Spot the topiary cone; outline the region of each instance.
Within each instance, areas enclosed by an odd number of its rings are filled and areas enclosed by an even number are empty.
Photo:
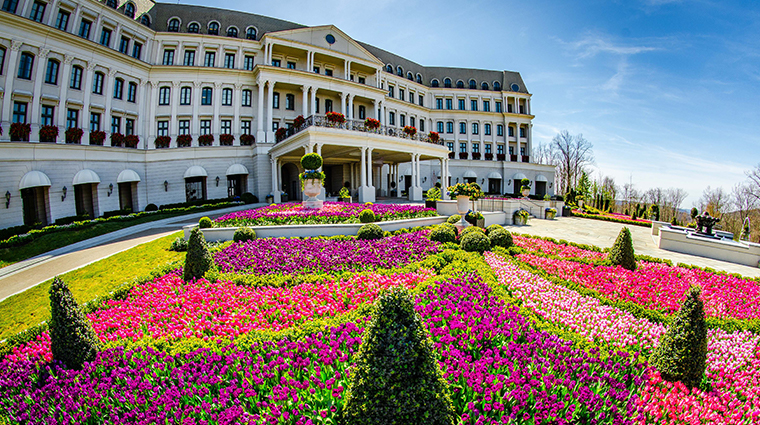
[[[686,295],[686,299],[666,332],[661,339],[659,345],[653,352],[650,362],[660,373],[663,379],[670,381],[680,381],[689,388],[699,387],[706,369],[707,334],[703,303],[700,297],[701,293],[701,287],[695,285],[690,288]]]
[[[456,420],[449,389],[434,354],[434,349],[420,316],[415,311],[411,295],[404,288],[395,288],[379,297],[374,313],[358,352],[355,366],[351,371],[343,409],[338,423],[345,425],[385,424],[450,425]]]
[[[55,277],[49,291],[51,309],[50,334],[53,360],[61,361],[67,368],[80,370],[85,362],[94,360],[99,347],[99,341],[90,323],[77,304],[67,284],[58,277]]]
[[[210,269],[213,263],[213,259],[209,251],[203,234],[198,226],[192,229],[188,243],[188,247],[184,267],[183,280],[188,281],[204,277],[206,272]]]
[[[636,263],[633,245],[631,235],[629,230],[627,227],[623,227],[611,249],[607,259],[614,265],[619,265],[624,268],[632,271],[636,269]]]

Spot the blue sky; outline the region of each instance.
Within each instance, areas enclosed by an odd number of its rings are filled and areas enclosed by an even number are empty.
[[[317,1],[281,0],[264,2],[210,1],[192,3],[257,13],[308,25],[334,24],[355,39],[370,43],[425,65],[468,67],[519,71],[533,97],[534,139],[548,143],[560,129],[583,134],[594,146],[596,175],[611,175],[621,185],[631,179],[640,190],[655,186],[683,188],[690,194],[683,206],[690,207],[707,185],[728,189],[745,178],[745,173],[760,162],[760,3],[749,1],[629,0],[609,1],[454,1],[380,0],[361,2],[343,0]]]

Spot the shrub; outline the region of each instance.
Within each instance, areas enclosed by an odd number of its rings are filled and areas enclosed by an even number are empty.
[[[493,224],[486,227],[485,231],[486,235],[490,235],[491,232],[499,229],[504,230],[504,229],[501,225],[495,224]]]
[[[169,250],[179,252],[183,252],[187,251],[188,247],[188,242],[182,237],[177,237],[172,243],[170,246]]]
[[[213,227],[213,223],[211,219],[208,217],[202,217],[199,221],[199,227],[203,229],[204,228],[211,228]]]
[[[151,204],[153,203],[146,205],[145,211],[148,212],[158,211],[158,206],[155,204]]]
[[[404,288],[395,288],[385,293],[379,298],[356,358],[356,363],[351,371],[343,409],[340,414],[339,424],[363,425],[376,424],[421,424],[451,425],[456,420],[449,389],[439,365],[432,342],[419,314],[415,312],[413,298]]]
[[[694,207],[690,210],[690,216],[692,220],[696,220],[695,219],[699,214],[698,208]]]
[[[699,387],[706,368],[707,336],[703,302],[700,297],[701,293],[701,287],[696,285],[690,288],[686,295],[686,299],[666,332],[661,339],[659,346],[652,352],[651,363],[660,373],[663,378],[668,381],[680,381],[689,388]]]
[[[376,221],[376,216],[374,212],[372,210],[368,209],[363,209],[359,214],[359,219],[361,223],[371,223]]]
[[[444,223],[440,225],[451,229],[452,229],[457,237],[459,233],[459,232],[458,228],[454,225],[449,223]]]
[[[213,260],[202,232],[198,226],[192,229],[188,243],[187,253],[185,262],[183,280],[188,281],[204,277],[205,273],[212,267]]]
[[[315,170],[321,167],[323,163],[322,157],[316,153],[308,153],[301,158],[301,163],[302,167],[306,170]]]
[[[440,226],[435,226],[428,236],[430,240],[442,243],[451,242],[455,242],[457,236],[455,231],[451,228],[455,226],[450,226],[438,225]]]
[[[498,246],[505,248],[510,248],[513,244],[513,239],[511,234],[505,229],[501,228],[492,230],[488,235],[492,248]]]
[[[447,223],[455,225],[461,221],[461,216],[457,214],[451,216],[447,219]]]
[[[258,203],[259,201],[257,197],[251,193],[250,192],[246,192],[241,195],[241,199],[245,204],[249,204]]]
[[[634,250],[631,235],[629,230],[627,227],[623,227],[620,232],[608,255],[609,262],[614,265],[619,265],[624,268],[632,271],[636,269],[636,264]]]
[[[377,224],[371,223],[362,225],[357,234],[358,239],[363,240],[374,240],[383,238],[384,233],[382,229]]]
[[[344,187],[342,187],[340,191],[338,196],[341,198],[351,198],[351,196],[348,188]]]
[[[638,217],[637,214],[638,213],[634,210],[633,214],[631,215],[631,219],[632,221],[636,221]]]
[[[485,233],[484,229],[481,228],[476,226],[470,226],[461,231],[459,235],[460,239],[466,235],[475,232],[486,234]]]
[[[441,200],[441,192],[439,188],[437,187],[433,187],[427,191],[427,200],[430,201],[436,201]]]
[[[60,361],[68,368],[80,370],[85,362],[94,360],[98,350],[99,341],[90,323],[74,299],[68,285],[56,276],[49,291],[51,310],[50,333],[52,355],[54,360]]]
[[[460,244],[463,250],[471,252],[475,252],[482,253],[490,249],[491,245],[489,238],[481,231],[472,231],[468,233],[462,232],[462,236],[460,238]],[[475,226],[471,228],[478,229]],[[464,230],[471,229],[469,228]]]
[[[234,232],[233,239],[234,242],[243,242],[253,240],[257,237],[255,232],[252,228],[248,227],[240,227]]]

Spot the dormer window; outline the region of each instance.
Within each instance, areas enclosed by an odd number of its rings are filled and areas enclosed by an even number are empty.
[[[414,81],[413,74],[411,72],[407,72],[407,79],[411,81]]]
[[[219,33],[219,24],[216,22],[211,22],[208,26],[208,34],[211,35],[218,35]]]
[[[469,82],[469,89],[473,90],[477,89],[477,85],[476,81],[471,79]]]
[[[140,20],[141,24],[147,27],[150,27],[151,23],[150,17],[146,14],[145,14],[141,16]]]
[[[180,21],[176,18],[174,18],[169,21],[169,24],[167,30],[170,32],[179,32]]]
[[[189,33],[199,33],[200,29],[200,27],[198,23],[194,22],[189,24],[187,29]]]
[[[417,74],[416,78],[416,82],[419,84],[422,84],[422,78],[421,74]]]
[[[397,75],[401,77],[403,77],[403,68],[401,66],[397,66]]]
[[[388,72],[392,74],[393,73],[393,69],[392,65],[388,64],[386,67],[386,72]]]
[[[489,90],[489,86],[487,82],[482,82],[481,87],[482,90]]]
[[[439,88],[439,80],[435,79],[434,78],[431,82],[431,87],[437,88],[438,86]]]
[[[456,84],[456,88],[460,89],[464,89],[464,82],[462,80],[458,80]]]
[[[444,87],[447,88],[451,88],[452,86],[452,82],[450,78],[446,78],[445,80],[444,78]]]
[[[107,6],[116,9],[118,6],[118,4],[116,0],[107,0],[106,2]]]
[[[135,16],[135,8],[134,4],[128,2],[125,6],[124,11],[125,15],[133,19]]]
[[[496,91],[501,91],[501,86],[499,82],[494,82],[493,87],[495,92]]]
[[[246,31],[246,39],[251,40],[256,40],[256,29],[254,28],[248,28]]]
[[[229,27],[227,31],[227,37],[237,38],[238,36],[238,32],[237,28],[233,27]]]

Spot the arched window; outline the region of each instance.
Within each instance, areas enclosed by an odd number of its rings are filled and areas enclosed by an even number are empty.
[[[246,38],[249,40],[256,40],[256,29],[252,27],[249,27],[246,31]]]
[[[107,6],[116,9],[118,6],[118,4],[116,0],[107,0],[106,2]]]
[[[446,88],[450,88],[452,87],[452,83],[450,78],[445,78],[444,81],[444,87]]]
[[[141,16],[141,24],[143,24],[145,26],[150,27],[151,23],[150,17],[146,14],[145,14]]]
[[[469,89],[475,90],[476,88],[477,90],[477,84],[475,80],[471,79],[469,82]]]
[[[176,18],[174,18],[169,21],[169,24],[167,30],[170,32],[179,32],[180,21]]]
[[[17,77],[23,79],[31,79],[32,70],[34,61],[34,55],[29,52],[23,52],[20,59]]]
[[[439,80],[435,79],[434,78],[431,82],[431,87],[437,87],[435,88],[439,87]]]
[[[198,23],[197,22],[193,22],[188,25],[188,32],[191,33],[199,33],[200,27]]]
[[[496,91],[501,91],[501,86],[499,82],[494,82],[493,87],[495,92]]]
[[[227,37],[231,37],[236,38],[238,37],[238,29],[234,27],[230,27],[227,31]]]
[[[456,88],[460,89],[464,89],[464,82],[462,80],[458,80],[456,84]]]
[[[403,68],[401,66],[397,66],[397,75],[401,77],[403,77]]]
[[[407,79],[411,81],[414,81],[414,78],[412,73],[411,72],[407,72]]]
[[[208,26],[208,34],[211,35],[218,35],[219,33],[219,24],[216,22],[210,22]]]
[[[482,82],[481,87],[482,90],[489,90],[489,84],[486,82]]]
[[[421,74],[418,73],[416,76],[416,81],[418,84],[422,84],[422,78]]]
[[[125,15],[131,18],[135,18],[135,7],[133,3],[127,3],[125,6],[124,11]]]
[[[386,67],[386,71],[390,73],[393,73],[393,69],[392,65],[388,64]]]

